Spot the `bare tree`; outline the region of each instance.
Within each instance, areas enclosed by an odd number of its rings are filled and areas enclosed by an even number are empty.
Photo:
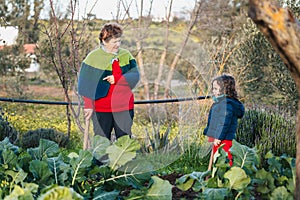
[[[70,99],[68,95],[69,86],[67,82],[67,71],[65,63],[63,60],[62,53],[62,49],[61,44],[62,46],[62,40],[67,31],[71,25],[71,21],[68,23],[66,29],[61,32],[59,28],[59,23],[58,23],[55,11],[54,4],[52,0],[50,0],[50,4],[51,8],[54,32],[54,37],[51,37],[51,33],[50,32],[46,32],[50,42],[52,51],[51,61],[60,81],[61,85],[62,84],[65,96],[70,103]],[[70,106],[66,106],[66,110],[68,125],[68,138],[70,135],[71,125]]]
[[[171,64],[170,68],[166,81],[166,85],[164,94],[164,98],[166,98],[169,94],[170,89],[171,85],[171,81],[174,73],[175,68],[182,53],[187,43],[193,28],[200,14],[202,1],[197,1],[199,2],[196,2],[195,6],[191,15],[191,19],[188,27],[184,36],[181,46],[178,52],[173,60],[172,64]]]
[[[170,19],[171,15],[173,0],[170,0],[168,10],[166,10],[166,27],[164,49],[161,55],[161,56],[158,69],[158,74],[156,80],[155,78],[154,87],[154,99],[158,99],[158,96],[159,84],[161,81],[162,76],[163,72],[163,67],[166,60],[167,52],[168,52],[169,38]]]
[[[145,22],[143,15],[144,5],[144,1],[142,0],[140,0],[141,5],[140,9],[139,16],[137,31],[136,47],[137,49],[137,60],[140,71],[141,78],[141,82],[144,87],[144,92],[146,100],[147,99],[149,99],[149,84],[146,76],[144,64],[143,55],[143,47],[142,42],[145,37],[147,37],[146,31],[145,30],[150,26],[150,22],[152,21],[149,21],[151,13],[151,11],[153,0],[150,1],[150,8],[148,13],[148,17],[146,19],[146,27],[143,22],[144,20]],[[137,8],[138,11],[138,6],[136,6]]]
[[[262,1],[258,0],[249,0],[249,15],[256,24],[261,31],[267,38],[278,53],[282,59],[286,66],[290,71],[293,78],[296,84],[298,92],[298,95],[300,95],[300,31],[300,26],[297,20],[294,18],[292,13],[287,9],[280,7],[278,3],[273,0],[266,0]],[[297,142],[296,165],[296,176],[295,199],[300,200],[300,126],[299,122],[300,118],[300,101],[298,98],[297,129]]]
[[[70,91],[77,91],[74,87],[76,84],[78,71],[82,60],[84,55],[80,55],[83,51],[80,54],[80,46],[82,48],[83,36],[86,36],[86,29],[87,24],[85,20],[76,24],[75,15],[78,3],[77,0],[70,0],[68,10],[69,15],[70,13],[69,19],[63,19],[57,14],[54,1],[50,0],[50,20],[49,25],[45,25],[41,30],[43,34],[47,37],[47,42],[46,46],[48,46],[50,56],[45,54],[39,47],[41,56],[48,62],[50,63],[51,68],[55,70],[56,74],[63,89],[65,100],[69,103],[66,107],[66,112],[68,124],[68,137],[70,137],[71,123],[72,116],[73,116],[78,127],[83,133],[85,128],[81,125],[80,114],[81,108],[80,101],[80,97],[76,93],[79,104],[77,108],[72,104],[72,100],[71,96]],[[66,45],[68,48],[68,55],[65,54]],[[80,30],[76,27],[81,27],[81,30]],[[84,48],[88,48],[87,46]]]
[[[151,24],[151,14],[152,10],[153,0],[148,1],[149,4],[147,8],[144,3],[144,0],[120,0],[122,1],[118,1],[116,16],[114,16],[115,20],[126,27],[129,25],[124,25],[124,24],[129,22],[135,30],[134,35],[135,33],[135,42],[137,54],[136,57],[139,68],[141,79],[141,81],[140,81],[143,86],[144,90],[144,98],[149,99],[150,95],[149,94],[149,84],[146,76],[144,64],[143,51],[143,40],[148,37],[148,33],[147,31]],[[133,21],[130,11],[134,6],[137,14],[138,12],[138,18],[137,22],[139,22],[135,25],[134,19]],[[121,9],[125,11],[125,13],[122,17]],[[145,15],[144,12],[148,8],[148,12]],[[125,19],[127,18],[128,20]]]

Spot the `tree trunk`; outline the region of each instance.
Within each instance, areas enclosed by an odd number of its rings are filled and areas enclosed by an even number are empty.
[[[261,31],[267,38],[278,53],[290,71],[293,78],[296,84],[298,92],[298,95],[300,95],[300,28],[299,24],[292,14],[288,9],[280,7],[275,0],[249,0],[249,17],[256,23],[258,27]],[[297,140],[296,163],[296,174],[295,199],[300,200],[300,128],[299,124],[300,120],[300,102],[298,98],[297,129]]]
[[[169,96],[169,92],[171,88],[171,83],[175,69],[175,68],[184,49],[187,43],[193,28],[200,14],[201,9],[202,1],[199,1],[195,3],[195,4],[189,25],[184,36],[184,38],[178,53],[175,56],[171,65],[167,76],[165,89],[164,94],[164,98],[166,98]]]
[[[150,24],[149,22],[146,22],[146,26],[144,23],[143,25],[144,19],[143,15],[144,5],[143,0],[141,0],[141,4],[137,30],[138,30],[136,40],[137,57],[137,62],[139,67],[140,75],[140,81],[144,88],[144,95],[143,95],[145,99],[149,99],[150,98],[150,94],[149,83],[148,79],[146,75],[144,63],[143,54],[143,41],[145,37],[146,34],[147,36],[147,29],[149,28]],[[149,17],[151,13],[151,9],[153,1],[150,2],[150,7],[149,11],[148,16]],[[138,7],[137,5],[137,9],[138,11]]]
[[[158,74],[156,80],[155,78],[154,87],[154,95],[153,99],[158,99],[159,95],[158,96],[160,85],[160,83],[162,78],[164,65],[166,60],[168,50],[169,46],[169,38],[170,20],[172,8],[173,0],[171,0],[169,3],[169,8],[166,14],[166,29],[165,36],[164,51],[162,52],[159,64],[158,70]]]

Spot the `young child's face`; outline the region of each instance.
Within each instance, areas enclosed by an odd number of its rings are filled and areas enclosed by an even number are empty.
[[[212,85],[213,86],[212,91],[213,95],[216,96],[216,97],[221,95],[220,89],[220,85],[216,82],[218,81],[214,81]]]

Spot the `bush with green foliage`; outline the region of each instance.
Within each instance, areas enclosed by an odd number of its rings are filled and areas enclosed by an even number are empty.
[[[39,145],[40,139],[45,139],[56,142],[60,147],[64,147],[67,145],[68,139],[66,135],[65,134],[54,129],[48,128],[41,128],[34,130],[30,130],[22,136],[20,143],[23,148],[38,147]]]
[[[261,153],[261,155],[265,155],[270,150],[277,156],[284,154],[286,154],[292,157],[296,157],[296,124],[295,119],[289,116],[284,116],[277,112],[270,110],[262,110],[257,108],[257,109],[250,110],[246,111],[244,116],[239,122],[236,136],[236,140],[242,144],[252,147],[256,146]]]
[[[259,30],[254,22],[250,19],[243,22],[240,30],[235,37],[227,38],[227,41],[234,41],[228,55],[230,55],[228,61],[226,61],[224,71],[235,76],[239,87],[239,94],[249,102],[263,103],[270,105],[279,105],[284,106],[292,110],[292,112],[297,112],[297,102],[298,98],[296,84],[292,77],[290,72],[278,54],[264,35]],[[288,1],[284,1],[286,5]]]
[[[6,118],[3,114],[2,112],[2,108],[0,106],[0,139],[1,141],[5,138],[7,137],[12,144],[13,142],[13,144],[18,140],[19,134],[13,126],[8,122]]]
[[[59,145],[65,146],[64,141],[64,137],[59,133],[64,133],[67,137],[68,128],[64,108],[63,106],[43,105],[23,104],[21,107],[19,103],[10,103],[3,105],[3,118],[7,119],[11,126],[19,133],[19,137],[20,145],[22,145],[22,141],[20,141],[23,137],[24,134],[28,134],[28,132],[33,132],[43,128],[43,132],[47,131],[51,134],[48,137],[46,133],[43,133],[45,138],[54,141],[58,142]],[[75,125],[71,125],[71,132],[69,140],[66,148],[76,149],[77,148],[82,148],[82,139],[83,135]],[[53,131],[59,135],[53,135]],[[36,141],[35,144],[39,144]]]

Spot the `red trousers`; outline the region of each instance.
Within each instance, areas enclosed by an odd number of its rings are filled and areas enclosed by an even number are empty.
[[[224,144],[223,149],[226,153],[227,151],[229,161],[229,165],[232,166],[233,162],[232,157],[232,155],[229,150],[231,148],[232,144],[232,140],[222,140],[220,144],[217,146],[214,145],[213,148],[213,154],[217,151],[220,146]]]

